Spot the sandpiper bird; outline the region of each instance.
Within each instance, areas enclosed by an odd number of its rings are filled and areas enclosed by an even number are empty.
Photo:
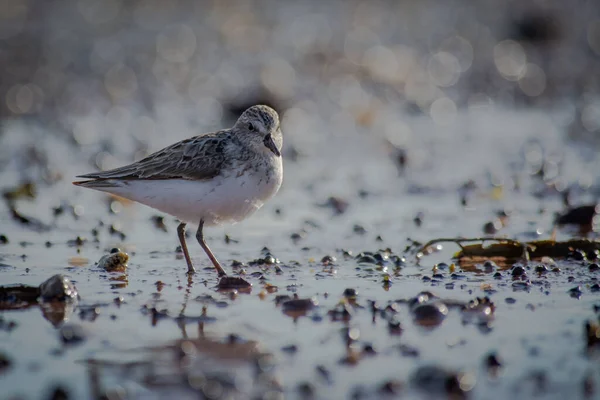
[[[198,223],[196,238],[218,272],[219,277],[227,274],[203,239],[203,226],[217,225],[226,222],[237,222],[252,214],[277,193],[283,178],[283,168],[281,155],[282,137],[278,113],[268,106],[256,105],[244,111],[232,128],[193,137],[173,144],[135,163],[107,171],[77,176],[88,180],[72,182],[76,185],[117,195],[146,205],[178,218],[181,222],[176,230],[188,268],[188,273],[195,273],[185,240],[185,228],[187,223]]]

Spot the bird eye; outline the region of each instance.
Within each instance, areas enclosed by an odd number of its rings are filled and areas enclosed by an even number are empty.
[[[249,123],[248,126],[248,130],[253,131],[255,130],[255,126],[251,123]]]

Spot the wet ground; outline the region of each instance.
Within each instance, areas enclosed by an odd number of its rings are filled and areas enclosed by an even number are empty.
[[[76,46],[62,56],[90,60],[92,72],[80,72],[74,62],[65,66],[72,87],[43,104],[38,115],[22,114],[28,89],[6,107],[15,114],[4,118],[0,138],[0,183],[5,194],[0,217],[0,397],[9,399],[84,398],[383,398],[599,398],[600,378],[598,359],[600,292],[596,252],[569,251],[563,256],[506,265],[482,260],[466,267],[452,257],[461,247],[447,242],[430,254],[417,258],[417,245],[438,238],[497,236],[523,241],[576,239],[589,221],[555,230],[556,214],[578,205],[595,204],[600,186],[598,181],[596,80],[584,71],[598,65],[598,20],[547,8],[562,29],[520,33],[519,41],[497,46],[521,18],[504,11],[495,19],[480,9],[468,9],[428,35],[411,20],[434,21],[457,7],[405,8],[399,19],[413,29],[393,29],[386,16],[386,2],[357,11],[356,4],[319,9],[275,7],[250,15],[245,8],[229,18],[215,5],[211,14],[185,18],[164,12],[155,20],[137,9],[137,27],[111,36],[105,20],[115,9],[89,13],[83,1],[78,10],[96,30],[86,38],[98,54]],[[143,207],[70,185],[76,174],[121,165],[194,133],[229,126],[242,102],[270,101],[281,111],[284,136],[284,184],[277,196],[246,222],[205,230],[208,243],[229,272],[253,283],[251,291],[218,291],[216,273],[192,236],[188,245],[199,272],[188,278],[176,234],[176,220]],[[75,284],[79,299],[38,300],[37,286],[59,273]],[[115,247],[129,255],[127,269],[109,272],[96,263]],[[585,54],[578,71],[550,67],[558,50]],[[539,70],[519,71],[522,50],[545,71],[541,94]],[[30,286],[32,301],[19,302],[14,287]],[[161,56],[149,67],[139,60],[155,51]],[[268,25],[289,15],[297,16],[296,24]],[[433,50],[448,37],[453,44],[442,55]],[[565,29],[582,20],[579,36]],[[401,79],[407,58],[416,65]],[[429,65],[427,77],[419,76],[419,64]],[[151,39],[138,37],[141,28],[152,32]],[[242,33],[230,26],[242,23],[250,26]],[[459,24],[473,17],[479,28]],[[471,68],[469,48],[479,55]],[[185,24],[162,32],[174,20]],[[325,36],[332,61],[323,54]],[[345,9],[340,20],[327,18]],[[238,50],[244,44],[258,54]],[[56,50],[49,38],[43,48]],[[129,15],[123,5],[116,15]],[[45,73],[58,65],[49,61]]]

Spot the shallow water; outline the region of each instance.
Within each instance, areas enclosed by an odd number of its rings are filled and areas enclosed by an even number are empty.
[[[474,398],[530,397],[559,398],[583,395],[584,378],[600,373],[595,357],[586,355],[583,324],[593,318],[598,296],[589,289],[596,279],[584,264],[561,264],[562,272],[538,277],[530,270],[530,279],[539,281],[524,292],[513,288],[509,272],[494,280],[493,272],[461,273],[462,279],[451,279],[447,270],[439,281],[423,282],[438,261],[450,263],[455,246],[417,261],[410,253],[401,271],[381,271],[342,256],[341,249],[356,253],[388,248],[401,255],[408,238],[423,241],[436,237],[481,236],[482,225],[504,206],[513,209],[507,226],[499,234],[529,239],[537,227],[547,239],[553,212],[562,209],[558,196],[535,200],[527,190],[505,190],[497,200],[489,200],[493,185],[482,187],[465,208],[460,204],[456,185],[472,177],[480,177],[489,157],[471,157],[469,170],[461,164],[457,148],[493,148],[496,160],[518,160],[521,144],[530,141],[530,127],[549,122],[544,113],[516,113],[499,110],[489,112],[482,120],[502,119],[512,135],[499,138],[492,123],[478,126],[479,135],[466,141],[458,123],[452,132],[416,120],[424,133],[442,138],[420,146],[431,155],[420,167],[409,168],[401,178],[383,150],[362,135],[322,139],[318,149],[295,162],[286,160],[285,185],[275,199],[244,223],[206,230],[213,251],[228,266],[233,259],[246,263],[261,256],[265,245],[281,262],[282,274],[275,274],[273,266],[246,267],[247,279],[254,285],[251,293],[228,294],[216,292],[217,276],[199,247],[190,239],[192,258],[202,269],[188,281],[184,260],[177,254],[176,221],[166,218],[167,233],[155,228],[150,217],[156,213],[144,206],[126,205],[116,214],[110,214],[108,196],[72,187],[66,179],[50,187],[40,186],[37,200],[19,202],[21,212],[38,217],[53,227],[49,232],[36,233],[3,215],[1,221],[10,242],[2,247],[2,282],[37,285],[55,273],[64,274],[75,282],[82,299],[66,320],[85,329],[85,338],[80,344],[62,345],[55,327],[43,317],[40,307],[2,313],[4,320],[17,322],[12,331],[1,331],[4,353],[13,361],[2,377],[3,390],[10,396],[40,397],[59,384],[76,398],[88,398],[106,392],[133,398],[159,398],[175,393],[183,398],[197,396],[184,377],[186,371],[175,361],[177,352],[164,348],[183,338],[222,342],[232,333],[244,341],[255,341],[261,353],[272,355],[263,371],[251,356],[231,364],[218,356],[208,364],[200,351],[195,373],[237,375],[237,397],[274,391],[293,397],[308,395],[297,387],[306,382],[317,398],[339,398],[360,392],[375,398],[386,382],[399,382],[403,396],[420,398],[423,392],[414,386],[412,377],[419,366],[436,365],[467,374],[464,384]],[[417,325],[407,305],[399,303],[396,318],[402,326],[400,334],[391,332],[385,319],[371,315],[370,300],[382,305],[414,296],[428,290],[445,300],[465,302],[487,294],[497,308],[492,322],[486,327],[464,322],[459,309],[451,308],[439,326],[424,327]],[[127,283],[110,280],[121,274],[102,271],[93,264],[113,246],[130,253]],[[295,293],[301,298],[314,298],[319,306],[296,318],[283,313],[274,296]],[[339,303],[346,287],[358,290],[357,304],[349,321],[333,321],[327,312]],[[50,210],[63,200],[84,208],[77,220],[67,213],[53,220]],[[499,377],[490,379],[483,359],[494,351],[504,362]],[[338,196],[350,202],[347,211],[339,216],[323,205],[329,196]],[[353,366],[341,362],[351,351],[359,352],[369,343],[377,354],[362,357]],[[86,169],[84,151],[63,172],[67,177]],[[565,166],[582,162],[576,145],[565,149]],[[123,240],[109,234],[109,225],[118,224],[127,237]],[[584,288],[581,299],[571,298],[567,291],[578,284]],[[68,246],[67,241],[79,235],[90,240],[81,246]],[[546,139],[547,147],[561,147],[559,136]],[[324,255],[337,257],[332,267],[320,264]],[[418,211],[423,212],[423,225],[418,228],[412,220]],[[277,286],[278,292],[270,294],[263,291],[264,282]],[[418,355],[403,355],[399,345],[414,348]],[[114,367],[145,359],[144,367]],[[96,244],[90,231],[98,225],[103,220]],[[165,315],[153,323],[152,307]],[[345,329],[352,330],[352,345],[348,348]],[[386,288],[383,277],[390,272],[393,284]],[[85,259],[82,266],[69,265],[77,257]],[[295,354],[281,350],[291,345],[298,346]],[[304,230],[297,244],[289,236]],[[265,282],[251,274],[262,270]],[[505,170],[499,161],[494,164],[501,175]],[[124,301],[118,306],[113,300],[121,295]],[[225,243],[225,235],[238,242]],[[329,375],[318,372],[315,367],[322,367]],[[89,366],[92,361],[109,366]],[[365,228],[356,233],[355,224]]]
[[[318,7],[305,3],[254,10],[212,7],[209,13],[187,3],[160,11],[118,8],[117,16],[133,13],[136,26],[116,17],[114,22],[95,21],[114,14],[110,7],[90,14],[83,1],[77,10],[86,20],[73,19],[70,31],[84,36],[89,50],[67,40],[55,26],[73,7],[59,1],[44,18],[42,47],[50,60],[32,79],[50,99],[36,116],[11,114],[3,119],[0,137],[0,189],[7,192],[27,180],[35,183],[35,199],[18,198],[15,209],[41,223],[19,223],[4,201],[0,207],[0,232],[9,242],[0,246],[0,285],[38,285],[56,273],[74,281],[81,300],[52,314],[36,305],[25,309],[0,311],[0,362],[0,399],[58,398],[61,390],[71,398],[379,398],[383,396],[411,398],[597,398],[600,379],[597,349],[587,349],[584,324],[598,319],[597,275],[585,261],[555,260],[562,271],[539,274],[527,266],[528,286],[521,286],[508,270],[480,265],[474,270],[432,268],[439,263],[452,264],[457,245],[450,244],[419,260],[406,246],[438,238],[490,236],[483,229],[502,212],[509,216],[494,235],[526,241],[551,238],[555,213],[564,211],[563,192],[569,187],[573,205],[595,202],[599,191],[597,145],[594,136],[595,81],[578,81],[597,65],[594,14],[553,13],[566,28],[578,23],[592,33],[572,37],[563,30],[556,42],[522,41],[529,62],[541,65],[546,70],[545,93],[533,96],[526,81],[515,82],[494,59],[495,44],[506,38],[514,16],[489,9],[427,4],[400,7],[396,22],[385,3],[340,2]],[[123,165],[175,141],[200,133],[229,126],[238,106],[247,101],[274,101],[283,118],[285,180],[279,193],[251,218],[238,224],[206,229],[207,242],[229,272],[239,260],[253,289],[248,293],[218,292],[216,273],[191,234],[188,243],[198,273],[189,279],[178,245],[175,220],[165,215],[166,233],[154,224],[155,211],[70,185],[76,174]],[[430,64],[439,43],[455,43],[461,37],[454,56],[464,70],[454,83],[442,85]],[[420,317],[406,302],[423,291],[433,292],[448,311]],[[126,274],[103,271],[94,264],[116,246],[130,255]],[[487,295],[496,307],[490,320],[469,319],[459,306]],[[399,268],[358,262],[354,257],[363,251],[405,257]],[[303,311],[284,311],[281,295],[315,300],[316,307]],[[59,71],[69,78],[62,91],[43,86],[46,73]],[[268,251],[280,261],[276,265],[247,265]],[[81,328],[81,341],[64,343],[61,337]],[[557,240],[572,239],[578,231],[562,229],[555,232]],[[395,81],[407,59],[414,64],[402,82]],[[502,362],[496,373],[485,362],[491,353]],[[398,169],[396,150],[406,150],[407,164]],[[358,292],[355,305],[343,295],[348,287]],[[581,286],[581,296],[572,296],[571,288]],[[337,318],[329,311],[345,309]],[[478,56],[469,61],[469,47]],[[581,11],[595,8],[584,2]]]

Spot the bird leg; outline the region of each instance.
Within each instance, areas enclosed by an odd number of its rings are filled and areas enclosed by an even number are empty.
[[[184,256],[188,266],[188,274],[192,274],[195,273],[195,270],[190,257],[189,254],[186,243],[185,236],[185,231],[186,223],[182,222],[178,225],[177,230],[177,232],[178,236]]]
[[[220,278],[227,275],[225,271],[220,264],[204,240],[203,234],[203,230],[204,220],[200,220],[197,232],[196,233],[196,238],[203,249],[210,259],[216,269]]]

